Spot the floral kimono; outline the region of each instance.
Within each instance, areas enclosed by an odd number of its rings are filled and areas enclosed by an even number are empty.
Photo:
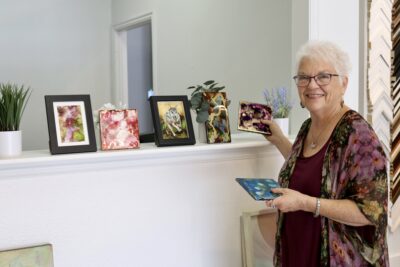
[[[344,114],[334,130],[330,139],[323,161],[321,191],[321,198],[332,199],[349,199],[354,201],[360,210],[373,225],[374,232],[372,241],[367,241],[361,237],[356,227],[346,225],[321,216],[322,230],[320,260],[320,266],[389,266],[386,237],[387,223],[388,189],[386,165],[387,161],[379,140],[371,127],[357,112],[350,110]],[[291,153],[283,165],[279,176],[279,180],[282,187],[287,188],[298,156],[301,152],[303,144],[311,123],[311,119],[307,119],[303,124],[293,145]],[[275,266],[281,266],[281,234],[284,217],[284,213],[279,213],[274,260]]]

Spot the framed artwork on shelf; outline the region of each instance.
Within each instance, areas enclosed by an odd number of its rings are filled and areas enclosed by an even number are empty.
[[[256,103],[245,101],[239,101],[239,106],[238,130],[250,132],[259,133],[267,135],[270,135],[271,133],[268,125],[261,122],[261,120],[272,120],[272,110],[268,105]]]
[[[155,133],[155,144],[158,146],[190,145],[195,144],[195,140],[188,100],[187,95],[180,95],[176,96],[150,96],[150,104],[151,110]]]
[[[121,109],[117,110],[100,110],[99,113],[100,135],[101,145],[101,150],[110,150],[127,149],[138,148],[140,145],[139,135],[138,118],[138,114],[136,109]]]
[[[0,251],[0,267],[20,266],[41,267],[54,267],[52,245],[50,244],[41,245],[37,246],[21,248],[8,250],[4,251]]]
[[[207,120],[205,123],[206,133],[207,139],[207,143],[211,144],[218,143],[231,143],[231,135],[228,114],[226,92],[203,92],[203,99],[209,103],[209,115]]]
[[[59,154],[83,152],[93,152],[97,151],[94,129],[93,119],[90,99],[90,95],[46,95],[45,99],[49,139],[50,154]]]

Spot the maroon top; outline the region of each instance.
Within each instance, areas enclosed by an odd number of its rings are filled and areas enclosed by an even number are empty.
[[[284,214],[282,233],[282,266],[311,267],[316,267],[320,266],[321,228],[321,217],[313,218],[314,213],[302,211],[289,212]],[[327,147],[328,141],[316,154],[310,157],[306,157],[300,156],[297,160],[294,170],[289,183],[289,188],[310,196],[320,197],[321,193],[322,168],[323,160]]]

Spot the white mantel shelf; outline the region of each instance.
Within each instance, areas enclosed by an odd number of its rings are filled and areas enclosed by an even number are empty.
[[[260,154],[269,153],[274,149],[272,145],[260,135],[243,133],[241,134],[232,135],[232,143],[212,144],[198,143],[194,145],[160,147],[156,147],[154,143],[142,143],[138,149],[106,151],[101,151],[85,153],[76,153],[55,155],[51,155],[48,150],[24,151],[20,157],[9,159],[0,159],[0,178],[13,177],[17,177],[26,174],[39,174],[57,171],[76,171],[89,170],[94,168],[98,170],[102,168],[132,166],[138,165],[143,166],[150,164],[170,164],[174,162],[178,162],[183,163],[192,161],[227,160],[233,160],[239,158],[250,158],[255,157]]]

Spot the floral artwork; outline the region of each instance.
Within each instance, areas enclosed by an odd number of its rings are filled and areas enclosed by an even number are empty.
[[[48,130],[49,134],[49,147],[51,155],[60,154],[84,152],[93,152],[97,151],[96,141],[94,129],[92,112],[90,100],[90,95],[45,95],[45,100]]]
[[[57,129],[57,138],[59,142],[60,146],[66,146],[80,144],[88,144],[87,135],[88,137],[86,126],[85,128],[86,122],[84,116],[84,107],[83,102],[65,102],[63,103],[54,103],[54,110],[56,119]]]
[[[270,135],[271,133],[268,125],[262,123],[262,120],[272,120],[271,112],[271,108],[269,106],[262,104],[243,101],[240,101],[239,105],[239,109],[238,130],[246,131]]]
[[[188,138],[187,120],[186,119],[184,106],[182,101],[169,101],[165,102],[161,101],[157,103],[158,109],[158,113],[160,124],[161,131],[163,139],[183,139]]]
[[[229,119],[228,115],[226,93],[224,92],[207,92],[203,94],[203,98],[209,103],[209,107],[208,111],[209,115],[207,120],[205,123],[206,125],[207,143],[226,143],[231,142],[230,128],[229,123]]]
[[[120,110],[101,110],[99,113],[100,123],[101,149],[104,150],[127,149],[134,148],[138,148],[140,144],[139,138],[138,115],[136,109],[122,109]]]

